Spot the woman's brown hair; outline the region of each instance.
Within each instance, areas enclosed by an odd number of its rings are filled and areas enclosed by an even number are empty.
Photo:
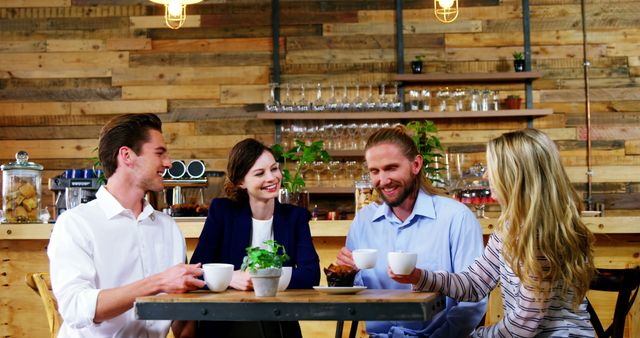
[[[247,191],[239,186],[244,178],[260,156],[266,151],[275,156],[273,151],[258,140],[252,138],[248,138],[236,144],[230,151],[227,169],[227,175],[224,184],[224,191],[229,198],[236,201],[244,201],[248,199]]]

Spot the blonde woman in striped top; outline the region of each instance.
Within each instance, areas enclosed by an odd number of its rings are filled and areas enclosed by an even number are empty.
[[[438,272],[415,269],[410,275],[395,275],[389,270],[389,276],[400,283],[412,283],[415,291],[437,291],[460,301],[475,301],[483,299],[501,282],[505,318],[491,326],[477,328],[471,336],[478,337],[595,337],[586,308],[585,296],[595,269],[592,250],[593,236],[580,219],[581,204],[579,196],[572,187],[568,177],[561,163],[558,149],[547,135],[535,129],[526,129],[508,133],[490,141],[487,146],[488,177],[493,194],[501,205],[502,211],[496,230],[491,236],[483,254],[467,270],[460,273]]]

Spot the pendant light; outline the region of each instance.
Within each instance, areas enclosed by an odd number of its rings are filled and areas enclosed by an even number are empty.
[[[149,0],[154,3],[163,4],[165,7],[165,22],[168,27],[172,29],[179,29],[184,23],[186,19],[186,6],[192,4],[198,3],[204,0]]]
[[[434,14],[438,20],[444,23],[448,23],[452,22],[457,18],[458,14],[458,0],[434,0]]]

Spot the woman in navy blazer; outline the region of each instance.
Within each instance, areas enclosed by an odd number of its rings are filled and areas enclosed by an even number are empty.
[[[197,246],[191,258],[191,263],[226,263],[233,264],[235,269],[230,287],[241,290],[252,290],[252,284],[248,273],[240,270],[243,258],[246,254],[246,247],[259,245],[265,239],[274,239],[285,247],[290,259],[284,265],[293,267],[291,280],[288,288],[293,289],[311,288],[319,284],[320,276],[319,258],[312,242],[309,226],[310,214],[306,209],[277,202],[277,195],[281,185],[282,175],[271,149],[254,139],[245,139],[234,146],[230,153],[225,182],[225,192],[229,198],[216,198],[211,203],[208,215]],[[237,337],[267,336],[301,337],[300,329],[297,322],[199,322],[196,331],[198,337]],[[184,336],[188,336],[189,330],[184,330]]]

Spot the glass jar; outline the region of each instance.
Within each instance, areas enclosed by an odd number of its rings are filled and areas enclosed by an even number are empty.
[[[485,168],[482,164],[477,163],[471,167],[467,173],[457,181],[451,190],[453,197],[457,200],[475,209],[478,217],[486,218],[484,214],[485,206],[491,204],[498,204],[492,195],[488,179],[484,178]]]
[[[16,153],[16,162],[11,162],[0,166],[3,176],[2,192],[3,200],[2,208],[4,215],[3,223],[40,223],[39,217],[41,202],[41,177],[43,166],[32,162],[28,162],[28,153],[21,150]]]
[[[373,202],[377,201],[379,197],[378,193],[374,188],[370,180],[369,175],[362,175],[361,179],[354,181],[355,189],[355,214],[362,208]]]

